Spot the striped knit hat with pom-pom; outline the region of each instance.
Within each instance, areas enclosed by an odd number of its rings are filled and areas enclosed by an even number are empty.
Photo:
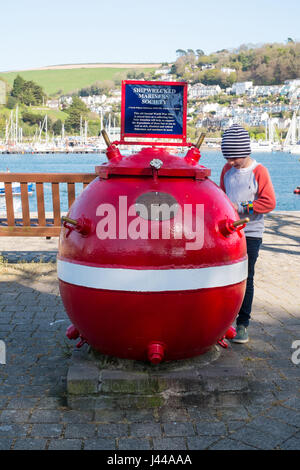
[[[223,133],[221,148],[224,158],[235,158],[246,157],[251,154],[250,139],[249,133],[242,127],[237,124],[234,124]]]

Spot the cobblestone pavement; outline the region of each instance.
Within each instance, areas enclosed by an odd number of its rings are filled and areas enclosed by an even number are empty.
[[[58,238],[54,237],[48,239],[40,237],[34,237],[30,238],[26,237],[1,237],[0,242],[0,256],[9,263],[29,262],[27,263],[36,262],[42,262],[47,263],[51,262],[55,263],[56,259],[58,242]]]
[[[300,355],[292,346],[293,341],[300,340],[299,322],[300,290],[299,286],[300,264],[300,213],[274,213],[266,218],[267,227],[256,271],[256,289],[252,323],[249,328],[250,340],[246,345],[231,345],[241,355],[244,367],[257,378],[257,392],[251,401],[239,403],[232,398],[215,408],[184,407],[176,409],[161,408],[155,411],[120,411],[100,410],[93,412],[81,412],[69,410],[66,406],[66,375],[73,346],[65,336],[65,330],[69,323],[59,296],[55,265],[51,263],[24,263],[0,265],[1,282],[0,287],[0,339],[6,342],[6,365],[0,365],[0,449],[101,449],[105,450],[124,449],[138,450],[145,449],[163,450],[222,449],[300,449],[300,436],[299,365],[292,363],[292,353],[299,361]],[[31,251],[34,242],[40,251],[55,251],[55,239],[48,241],[15,238],[5,242],[4,252]]]

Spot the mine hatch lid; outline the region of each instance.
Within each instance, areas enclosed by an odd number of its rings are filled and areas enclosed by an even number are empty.
[[[101,179],[107,179],[112,176],[134,176],[147,177],[156,176],[160,177],[191,178],[198,180],[203,180],[211,175],[211,170],[198,164],[193,166],[187,163],[184,158],[161,152],[156,155],[152,152],[144,152],[143,155],[139,154],[123,158],[121,161],[116,162],[110,161],[99,166],[96,166],[95,170]]]

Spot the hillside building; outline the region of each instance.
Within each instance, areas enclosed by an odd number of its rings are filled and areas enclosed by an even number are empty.
[[[165,75],[170,73],[171,72],[171,68],[169,67],[162,67],[162,68],[155,70],[155,75]]]
[[[58,99],[56,100],[52,99],[54,100],[48,100],[46,104],[48,108],[49,107],[51,109],[59,110],[60,101]]]
[[[246,94],[247,90],[248,90],[253,87],[253,82],[251,81],[246,81],[244,82],[237,82],[232,85],[232,92],[238,95]]]
[[[282,85],[275,85],[271,86],[254,86],[249,88],[246,92],[246,94],[250,97],[265,97],[279,95],[283,87]]]
[[[101,94],[103,95],[91,95],[84,97],[79,98],[86,104],[86,106],[90,108],[91,106],[99,104],[103,104],[106,100],[107,98],[105,94]]]
[[[227,67],[222,67],[221,70],[221,72],[226,74],[229,75],[232,73],[235,73],[236,71],[237,70]]]
[[[206,64],[202,66],[201,69],[202,70],[208,70],[215,69],[215,65],[213,64]]]
[[[219,85],[207,86],[204,85],[200,83],[189,87],[188,96],[191,99],[203,98],[216,95],[221,93],[221,89]]]

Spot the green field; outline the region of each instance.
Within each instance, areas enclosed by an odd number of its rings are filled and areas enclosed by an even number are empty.
[[[46,115],[46,113],[48,117],[54,121],[58,120],[59,119],[63,121],[68,117],[68,114],[64,112],[63,111],[50,109],[46,107],[23,107],[23,109],[21,108],[20,112],[24,111],[35,114]]]
[[[128,72],[134,70],[138,73],[152,72],[156,68],[137,68],[131,67],[127,68],[109,67],[102,68],[82,68],[47,70],[37,70],[1,73],[0,72],[0,77],[7,81],[11,85],[18,74],[22,76],[25,80],[32,80],[40,85],[48,95],[61,94],[66,94],[79,89],[90,86],[97,81],[101,81],[119,79],[125,79]]]

